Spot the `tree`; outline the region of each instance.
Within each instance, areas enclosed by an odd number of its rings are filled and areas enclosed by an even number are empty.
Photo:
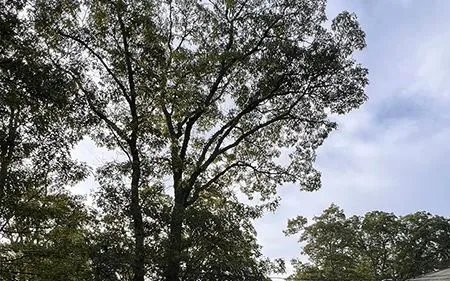
[[[0,246],[0,279],[20,281],[33,280],[39,281],[56,280],[91,280],[91,269],[89,261],[89,243],[85,240],[88,236],[85,227],[89,219],[85,209],[79,198],[60,193],[44,195],[35,193],[31,196],[22,195],[14,211],[14,218],[10,220],[1,232],[2,242]]]
[[[111,161],[98,170],[97,176],[100,187],[95,194],[95,198],[98,212],[92,238],[93,246],[92,256],[97,280],[133,280],[134,276],[133,270],[134,252],[133,221],[131,214],[131,202],[130,191],[126,183],[129,174],[127,165]],[[142,217],[145,237],[143,253],[144,259],[143,265],[147,273],[147,277],[153,280],[161,280],[163,255],[163,245],[167,239],[167,223],[171,202],[169,196],[165,195],[162,190],[163,186],[151,186],[149,187],[141,187],[140,191],[141,203],[143,212]]]
[[[284,271],[284,264],[278,265],[268,260],[262,259],[261,249],[256,240],[256,233],[252,225],[252,219],[259,217],[261,212],[236,201],[232,194],[228,196],[218,196],[214,193],[187,210],[183,243],[185,250],[181,259],[182,264],[186,265],[180,272],[180,279],[188,281],[213,280],[222,280],[226,281],[239,280],[250,280],[254,281],[265,280],[271,280],[266,276],[273,271]]]
[[[276,197],[276,186],[286,182],[297,182],[305,190],[314,190],[320,187],[320,173],[313,168],[316,149],[337,125],[328,118],[330,113],[343,114],[361,105],[366,99],[364,88],[367,83],[367,70],[354,61],[352,53],[365,47],[364,35],[354,15],[344,11],[334,19],[330,30],[325,28],[325,1],[302,0],[298,1],[215,1],[195,2],[186,0],[170,1],[35,1],[33,17],[38,31],[46,40],[56,63],[70,75],[84,96],[84,100],[100,122],[91,135],[99,145],[122,150],[126,158],[123,164],[129,177],[130,215],[133,223],[134,255],[133,269],[135,281],[143,281],[145,273],[145,231],[141,190],[163,184],[172,190],[170,218],[168,222],[168,242],[165,248],[164,276],[167,281],[181,280],[182,260],[188,250],[183,242],[188,217],[200,202],[213,194],[223,197],[238,190],[249,196],[258,193],[263,202]],[[291,151],[289,163],[284,164],[277,160],[284,149]]]
[[[0,28],[1,32],[0,59],[0,280],[70,280],[89,279],[89,272],[84,231],[83,227],[87,220],[87,213],[79,198],[68,194],[64,187],[75,183],[84,178],[87,169],[70,158],[70,149],[80,139],[83,120],[75,119],[74,109],[81,110],[73,100],[76,89],[71,81],[48,60],[39,43],[39,38],[29,30],[29,25],[20,14],[25,13],[26,1],[0,1]]]
[[[333,205],[324,211],[322,215],[314,218],[312,224],[306,226],[307,221],[301,217],[289,221],[286,233],[291,235],[301,232],[300,241],[305,243],[304,252],[309,258],[311,263],[307,264],[295,262],[296,273],[291,277],[308,280],[369,280],[374,281],[389,280],[403,281],[437,269],[447,268],[450,263],[450,248],[448,243],[450,236],[450,220],[423,212],[419,212],[400,217],[393,214],[379,211],[368,212],[363,216],[354,216],[346,218],[343,210]]]
[[[289,221],[286,234],[291,235],[301,231],[300,242],[306,242],[302,252],[308,256],[312,264],[305,264],[298,261],[293,261],[298,272],[294,278],[309,280],[331,280],[335,281],[354,280],[366,280],[363,275],[359,273],[366,268],[362,258],[356,250],[355,243],[358,237],[354,228],[351,220],[347,219],[342,209],[333,204],[328,209],[324,210],[322,215],[313,218],[314,223],[305,227],[307,220],[299,218]]]
[[[396,257],[399,263],[396,273],[400,280],[411,278],[439,269],[446,269],[450,264],[450,219],[424,212],[417,212],[400,218],[401,230],[398,234]]]
[[[188,209],[183,236],[183,246],[185,250],[181,259],[183,266],[180,273],[181,279],[187,281],[212,280],[265,280],[265,276],[271,272],[284,270],[283,264],[278,261],[273,262],[262,258],[260,248],[256,242],[256,234],[252,225],[252,218],[260,217],[262,213],[262,207],[250,207],[238,202],[236,197],[231,193],[227,196],[215,194],[221,190],[216,190],[214,194],[202,199],[192,208]],[[96,195],[97,204],[100,208],[100,221],[91,240],[94,244],[93,257],[95,272],[97,280],[131,280],[132,240],[132,223],[129,218],[129,190],[125,188],[122,177],[124,176],[114,163],[110,163],[101,169],[99,181],[101,185],[100,189]],[[171,208],[171,198],[157,190],[157,186],[141,190],[143,211],[143,218],[145,229],[145,266],[148,278],[161,281],[164,268],[164,249],[168,242],[169,221]],[[103,175],[109,175],[115,175],[116,179]]]
[[[394,214],[378,211],[365,213],[364,217],[353,217],[358,224],[355,229],[359,229],[359,243],[356,245],[362,255],[365,256],[370,264],[371,272],[371,280],[383,280],[392,278],[395,274],[395,257],[397,248],[394,246],[397,242],[398,234],[400,227],[398,219]]]

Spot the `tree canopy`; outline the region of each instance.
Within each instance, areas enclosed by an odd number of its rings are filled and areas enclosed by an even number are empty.
[[[369,212],[362,216],[356,216],[346,217],[345,212],[336,205],[332,205],[319,216],[315,217],[310,225],[302,216],[289,221],[288,228],[286,234],[291,235],[300,233],[300,242],[304,242],[303,253],[310,259],[308,263],[294,261],[296,271],[291,278],[303,280],[366,280],[375,281],[388,280],[403,281],[439,269],[444,269],[450,267],[450,219],[425,212],[418,212],[402,216],[397,216],[391,213],[376,211]]]
[[[295,183],[303,190],[312,191],[320,188],[320,173],[314,167],[316,150],[338,125],[329,118],[333,114],[344,114],[360,106],[367,98],[364,92],[368,71],[354,59],[353,53],[365,47],[365,36],[354,14],[343,11],[326,26],[326,1],[306,0],[160,1],[144,0],[66,0],[60,1],[24,0],[13,3],[2,1],[1,107],[3,111],[0,184],[7,202],[22,202],[21,182],[35,190],[43,191],[41,201],[53,199],[49,206],[60,209],[59,204],[75,206],[58,212],[58,216],[70,216],[71,234],[83,257],[76,260],[87,267],[86,274],[95,280],[135,280],[263,280],[269,271],[282,269],[282,263],[268,261],[262,257],[252,222],[267,210],[274,210],[278,204],[277,187],[285,183]],[[119,157],[94,172],[100,187],[96,190],[94,206],[78,205],[80,199],[70,197],[66,188],[83,179],[87,170],[71,158],[70,151],[79,139],[90,137],[98,145],[119,153]],[[11,225],[19,206],[3,204],[2,220]],[[53,212],[40,219],[57,229],[61,225]],[[242,196],[258,199],[249,205]],[[31,245],[39,245],[40,241],[30,238]],[[21,250],[8,250],[16,257]],[[37,209],[42,209],[45,204],[39,200]],[[45,235],[59,231],[47,229]],[[26,214],[33,220],[35,211]],[[45,241],[45,245],[62,245]],[[285,154],[289,161],[280,161]]]
[[[87,171],[85,166],[74,161],[70,154],[72,146],[81,139],[83,132],[81,125],[83,116],[74,112],[80,110],[74,100],[77,90],[74,83],[59,69],[48,61],[48,53],[38,44],[39,40],[34,33],[29,32],[29,22],[24,21],[20,15],[26,5],[25,1],[2,1],[0,8],[0,26],[1,34],[0,57],[0,280],[79,280],[89,276],[87,245],[84,236],[88,215],[83,201],[78,197],[70,194],[64,187],[74,184],[83,179]]]

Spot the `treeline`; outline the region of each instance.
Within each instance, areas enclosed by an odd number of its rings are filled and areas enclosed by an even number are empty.
[[[268,280],[268,273],[282,269],[282,263],[265,259],[257,242],[252,220],[277,207],[277,187],[286,183],[296,183],[301,190],[312,191],[320,189],[320,174],[314,167],[315,151],[338,125],[329,118],[329,114],[344,114],[364,103],[368,71],[353,58],[353,53],[365,48],[365,36],[354,14],[342,12],[327,26],[325,11],[326,1],[306,0],[161,1],[157,0],[0,0],[0,281],[109,281]],[[94,171],[71,156],[72,150],[85,137],[93,140],[96,145],[117,153],[118,157]],[[71,194],[70,189],[89,175],[95,175],[97,185],[89,205],[84,198]],[[280,153],[290,151],[289,160],[280,163]],[[242,196],[259,198],[250,205],[241,200]]]
[[[418,212],[402,216],[397,216],[392,213],[377,211],[369,212],[362,216],[355,216],[347,217],[342,209],[333,204],[319,216],[313,218],[312,222],[308,224],[306,219],[299,217],[290,221],[286,233],[291,236],[300,233],[300,242],[304,243],[303,252],[309,258],[309,262],[294,261],[295,273],[290,277],[294,280],[348,281],[355,280],[379,281],[386,280],[403,281],[436,270],[450,267],[450,219],[425,212]]]

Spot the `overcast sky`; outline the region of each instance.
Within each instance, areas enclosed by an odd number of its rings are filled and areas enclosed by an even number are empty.
[[[322,190],[311,193],[302,193],[294,186],[285,186],[281,192],[283,199],[277,213],[268,215],[257,223],[258,235],[265,254],[271,257],[295,258],[299,256],[300,248],[295,238],[285,238],[280,231],[286,227],[287,219],[299,214],[310,218],[319,214],[332,203],[339,205],[350,215],[364,213],[373,210],[380,210],[402,214],[423,210],[450,217],[450,23],[450,1],[440,0],[366,0],[362,1],[348,0],[329,0],[328,15],[330,19],[343,9],[356,13],[366,35],[368,47],[357,56],[363,65],[369,68],[370,85],[367,89],[368,102],[359,109],[339,119],[339,127],[319,150],[317,165],[322,173]]]
[[[403,214],[424,210],[441,215],[450,216],[450,139],[450,16],[450,1],[440,0],[362,0],[329,0],[328,13],[330,19],[343,10],[355,12],[367,36],[368,47],[357,56],[360,62],[370,69],[370,84],[367,90],[368,102],[358,110],[339,118],[339,129],[332,134],[319,151],[317,165],[322,173],[323,186],[320,191],[309,193],[300,192],[296,186],[285,186],[280,189],[282,197],[281,206],[276,213],[267,215],[257,223],[258,236],[265,255],[289,259],[300,256],[300,248],[295,237],[287,238],[282,233],[288,219],[300,214],[309,218],[320,213],[332,203],[339,205],[350,215],[361,214],[373,210],[380,210]],[[112,156],[105,150],[100,150],[89,142],[83,142],[74,153],[76,157],[96,167]],[[89,187],[96,186],[91,179],[74,189],[75,193],[83,193]]]

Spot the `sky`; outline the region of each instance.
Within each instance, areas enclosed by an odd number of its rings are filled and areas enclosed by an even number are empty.
[[[450,1],[440,0],[362,0],[329,0],[327,11],[330,19],[343,10],[354,12],[366,34],[367,48],[355,56],[369,71],[370,84],[366,90],[369,100],[360,108],[345,116],[338,117],[339,129],[332,134],[318,151],[317,166],[322,174],[322,189],[311,193],[300,192],[296,186],[288,185],[281,188],[282,201],[276,213],[267,215],[256,224],[259,240],[263,247],[263,253],[270,257],[299,258],[301,249],[296,237],[285,237],[281,231],[286,228],[288,218],[302,215],[311,218],[318,215],[332,203],[338,204],[349,215],[360,215],[373,210],[381,210],[401,215],[423,210],[439,215],[450,216],[450,22]]]
[[[322,174],[322,189],[311,193],[301,192],[295,185],[287,185],[280,188],[281,202],[279,209],[256,222],[259,242],[263,245],[263,254],[272,258],[282,257],[288,260],[299,257],[301,249],[296,237],[285,237],[282,231],[286,226],[288,219],[300,215],[312,218],[333,203],[343,208],[348,215],[360,215],[373,210],[382,210],[401,215],[423,210],[450,217],[450,136],[450,20],[448,16],[450,1],[440,0],[329,0],[328,15],[330,19],[343,10],[356,13],[363,29],[366,33],[367,48],[355,56],[369,71],[370,84],[367,88],[368,101],[359,109],[347,115],[336,117],[340,128],[332,134],[318,151],[317,166]],[[113,155],[108,151],[97,148],[92,142],[84,141],[74,152],[74,156],[96,168]],[[96,186],[91,178],[75,188],[74,193],[83,193],[88,186]]]

